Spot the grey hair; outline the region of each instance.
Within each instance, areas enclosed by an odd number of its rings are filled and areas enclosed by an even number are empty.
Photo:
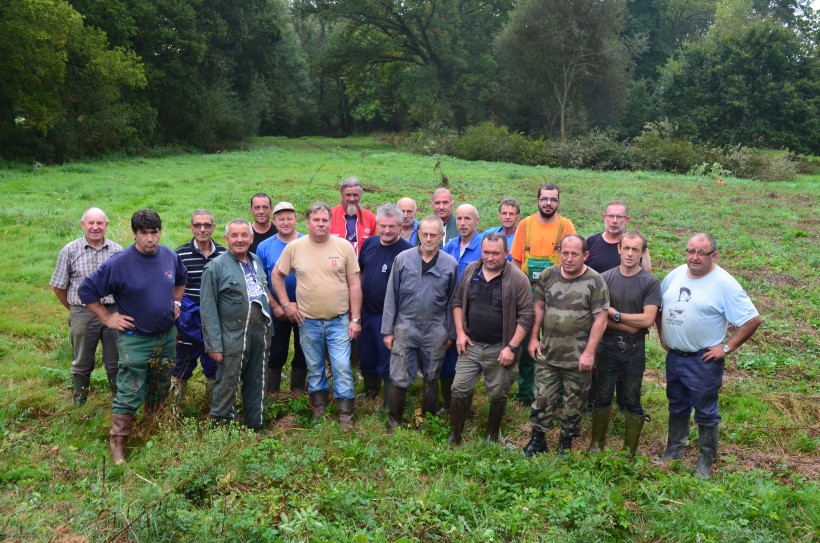
[[[441,219],[436,215],[428,215],[421,220],[419,226],[421,229],[421,224],[426,222],[431,223],[436,223],[439,225],[441,232],[445,232],[445,226]]]
[[[330,206],[323,202],[317,202],[312,204],[306,209],[305,216],[308,221],[313,214],[318,211],[323,210],[327,211],[328,215],[330,216],[332,212]]]
[[[110,222],[106,214],[102,209],[95,207],[91,207],[91,208],[86,209],[81,218],[81,222],[85,221],[89,213],[98,213],[102,214],[104,218],[106,223]]]
[[[713,252],[717,250],[717,243],[715,238],[711,235],[707,233],[703,232],[698,232],[693,235],[689,238],[689,242],[697,238],[704,238],[709,241],[711,250]]]
[[[197,209],[192,213],[191,218],[191,223],[193,223],[193,220],[194,216],[201,215],[205,215],[209,216],[212,222],[216,222],[214,216],[211,212],[206,209],[199,208],[201,209]]]
[[[402,213],[398,206],[392,203],[388,203],[381,206],[377,209],[376,217],[377,222],[380,218],[385,217],[389,218],[394,217],[398,218],[400,220],[402,217]]]
[[[251,234],[253,235],[253,230],[250,222],[244,219],[234,219],[226,224],[225,231],[225,235],[227,236],[230,226],[235,225],[242,225],[247,226]]]
[[[340,192],[347,188],[362,187],[362,184],[356,177],[352,176],[346,179],[341,183],[340,188]]]

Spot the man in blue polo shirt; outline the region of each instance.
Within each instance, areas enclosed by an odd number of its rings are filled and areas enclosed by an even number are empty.
[[[133,214],[130,224],[135,237],[135,244],[111,257],[83,281],[79,289],[80,300],[107,327],[118,330],[119,370],[117,380],[117,393],[112,405],[112,427],[110,433],[110,447],[113,461],[118,464],[125,462],[125,446],[134,424],[136,411],[145,402],[145,416],[153,416],[167,398],[174,363],[176,336],[174,321],[178,317],[187,277],[187,272],[180,257],[169,248],[159,245],[161,233],[161,219],[155,211],[143,209]],[[110,314],[101,301],[108,295],[113,295],[118,311]]]

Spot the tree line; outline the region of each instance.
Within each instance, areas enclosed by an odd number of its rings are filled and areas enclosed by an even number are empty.
[[[109,0],[0,0],[0,158],[56,161],[115,152],[136,153],[150,147],[169,145],[216,150],[256,135],[345,134],[374,131],[409,131],[432,124],[462,130],[489,120],[530,136],[564,140],[603,128],[622,140],[637,136],[648,122],[670,121],[690,140],[718,145],[746,145],[820,154],[820,18],[805,0]]]

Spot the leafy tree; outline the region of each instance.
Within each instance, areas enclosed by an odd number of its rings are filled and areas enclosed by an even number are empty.
[[[512,0],[408,0],[401,2],[386,0],[315,0],[301,3],[303,9],[310,8],[338,24],[338,31],[328,35],[332,40],[323,56],[317,59],[316,66],[324,76],[339,81],[350,103],[350,113],[354,119],[379,119],[387,121],[405,116],[418,123],[444,116],[460,128],[484,118],[496,72],[496,64],[488,44],[505,19]]]
[[[611,120],[621,108],[634,56],[643,49],[643,40],[622,38],[626,0],[522,0],[512,11],[508,22],[496,41],[504,74],[507,98],[513,110],[524,111],[526,117],[540,120],[539,125],[527,128],[558,133],[562,139],[567,137],[571,127],[583,128]]]
[[[659,92],[663,111],[687,133],[696,138],[719,144],[741,144],[816,152],[820,151],[820,59],[816,42],[771,18],[760,18],[736,5],[720,12],[718,20],[703,40],[685,44],[664,68]]]

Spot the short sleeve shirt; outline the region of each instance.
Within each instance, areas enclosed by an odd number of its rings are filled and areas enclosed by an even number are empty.
[[[84,236],[67,244],[59,253],[53,274],[49,284],[53,287],[67,290],[67,297],[70,305],[81,305],[78,289],[84,278],[96,270],[99,266],[113,255],[122,251],[122,246],[106,238],[99,250],[90,245]],[[113,296],[108,295],[100,300],[104,304],[114,304]]]

